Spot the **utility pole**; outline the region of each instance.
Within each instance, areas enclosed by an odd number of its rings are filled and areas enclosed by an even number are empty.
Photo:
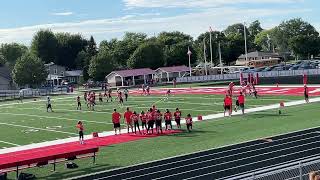
[[[205,38],[203,39],[204,49],[204,62],[205,74],[208,75],[207,71],[206,58],[206,49]]]

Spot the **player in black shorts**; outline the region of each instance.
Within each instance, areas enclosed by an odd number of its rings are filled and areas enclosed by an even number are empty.
[[[156,123],[156,130],[158,135],[160,130],[161,134],[163,133],[162,128],[162,115],[160,111],[161,110],[157,110],[156,115],[156,121],[155,119]]]
[[[180,110],[178,109],[180,108],[176,108],[176,112],[174,114],[175,121],[178,128],[181,129],[181,124],[180,123],[182,114]]]
[[[304,96],[306,103],[309,103],[309,94],[307,85],[305,85],[304,88]]]
[[[80,96],[78,96],[77,99],[77,110],[81,110],[81,105]]]

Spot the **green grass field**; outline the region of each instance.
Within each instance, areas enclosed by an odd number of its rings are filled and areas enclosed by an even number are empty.
[[[76,161],[80,167],[75,170],[66,170],[63,165],[58,165],[58,172],[54,173],[51,172],[52,167],[38,168],[27,170],[25,171],[33,173],[40,179],[60,179],[89,173],[97,171],[130,165],[163,158],[197,151],[255,139],[276,134],[289,132],[312,127],[320,125],[320,119],[317,118],[319,102],[318,103],[286,108],[285,113],[279,117],[276,110],[265,111],[228,118],[223,118],[212,121],[197,122],[194,126],[194,131],[190,133],[185,132],[178,134],[148,139],[105,147],[100,150],[98,157],[98,165],[92,165],[90,159]],[[54,113],[47,113],[45,107],[45,102],[37,100],[38,101],[27,100],[22,104],[17,103],[17,101],[5,102],[0,103],[0,135],[1,139],[0,146],[2,148],[15,146],[11,144],[23,145],[77,136],[77,131],[74,126],[78,120],[82,120],[85,124],[87,135],[97,131],[99,132],[112,130],[111,117],[112,110],[116,107],[122,113],[127,106],[137,111],[145,110],[155,103],[159,109],[163,110],[167,108],[173,111],[177,106],[181,109],[183,113],[191,113],[193,116],[213,114],[223,112],[222,107],[222,102],[223,96],[217,95],[177,95],[170,97],[169,101],[159,101],[164,98],[161,96],[152,96],[148,97],[140,96],[132,96],[123,108],[116,103],[107,103],[99,104],[94,112],[88,111],[84,104],[82,111],[76,111],[76,105],[75,96],[63,96],[53,97],[52,102]],[[283,100],[288,101],[301,100],[303,97],[285,96],[264,96],[259,99],[247,98],[246,108],[262,106],[278,103]],[[15,177],[13,172],[10,177]]]

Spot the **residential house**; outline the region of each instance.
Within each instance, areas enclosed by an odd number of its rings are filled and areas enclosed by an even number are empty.
[[[265,66],[269,66],[277,64],[284,60],[284,59],[285,58],[277,53],[268,52],[264,52],[254,51],[256,52],[251,52],[247,54],[248,55],[243,54],[237,58],[236,65],[239,66],[261,67]]]
[[[1,66],[0,69],[0,90],[8,90],[14,88],[14,85],[10,70],[7,66]]]

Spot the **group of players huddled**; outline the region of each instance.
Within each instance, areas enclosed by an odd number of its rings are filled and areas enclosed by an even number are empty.
[[[169,109],[166,109],[166,112],[162,113],[154,104],[147,112],[141,111],[141,113],[137,113],[136,111],[132,111],[128,107],[122,116],[115,108],[112,116],[112,120],[114,127],[115,135],[118,135],[117,130],[121,135],[121,120],[123,116],[123,122],[127,127],[127,133],[130,133],[130,128],[132,133],[137,134],[138,131],[140,135],[141,134],[154,134],[154,127],[157,134],[163,133],[162,125],[163,119],[165,123],[165,130],[167,131],[172,130],[172,121],[175,121],[178,129],[181,129],[181,125],[180,120],[181,122],[182,114],[178,107],[175,112],[171,113]],[[188,132],[192,131],[192,118],[189,113],[185,118]],[[140,127],[140,121],[141,123],[141,130]]]

